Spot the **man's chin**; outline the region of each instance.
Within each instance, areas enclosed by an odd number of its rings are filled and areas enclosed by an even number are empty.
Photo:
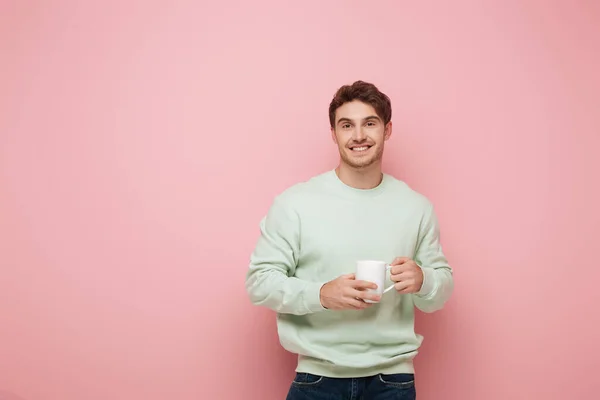
[[[372,166],[376,161],[376,159],[360,160],[355,160],[350,158],[344,157],[343,160],[349,167],[356,169],[365,169]]]

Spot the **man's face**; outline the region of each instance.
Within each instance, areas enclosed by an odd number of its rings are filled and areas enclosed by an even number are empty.
[[[332,137],[334,141],[338,146],[339,151],[342,161],[350,167],[359,169],[368,167],[380,161],[382,157],[384,148],[384,142],[391,136],[391,122],[385,125],[371,105],[358,101],[353,101],[344,104],[336,110],[335,125],[332,131]]]

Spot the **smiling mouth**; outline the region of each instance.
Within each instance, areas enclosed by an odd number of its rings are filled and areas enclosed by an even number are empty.
[[[357,147],[353,147],[350,149],[354,152],[360,153],[361,152],[367,151],[371,146],[366,145],[364,146]]]

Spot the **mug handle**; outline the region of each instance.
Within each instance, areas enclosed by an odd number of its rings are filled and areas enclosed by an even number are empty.
[[[394,284],[390,285],[390,286],[383,290],[382,294],[383,294],[394,288]],[[386,273],[392,272],[391,271],[392,266],[390,264],[386,264]]]

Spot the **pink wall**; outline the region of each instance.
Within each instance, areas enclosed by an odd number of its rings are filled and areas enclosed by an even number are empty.
[[[387,146],[386,168],[431,198],[438,209],[446,252],[456,271],[456,293],[445,311],[418,317],[418,329],[426,338],[417,362],[420,400],[592,399],[600,389],[598,260],[600,141],[600,7],[594,1],[511,1],[489,2],[377,2],[340,1],[286,2],[60,2],[2,2],[0,21],[0,397],[36,400],[283,399],[293,373],[294,358],[278,346],[273,313],[249,306],[243,284],[249,256],[258,234],[258,224],[273,196],[291,184],[334,166],[337,154],[328,134],[327,105],[336,87],[357,79],[372,80],[393,98],[395,135]]]

